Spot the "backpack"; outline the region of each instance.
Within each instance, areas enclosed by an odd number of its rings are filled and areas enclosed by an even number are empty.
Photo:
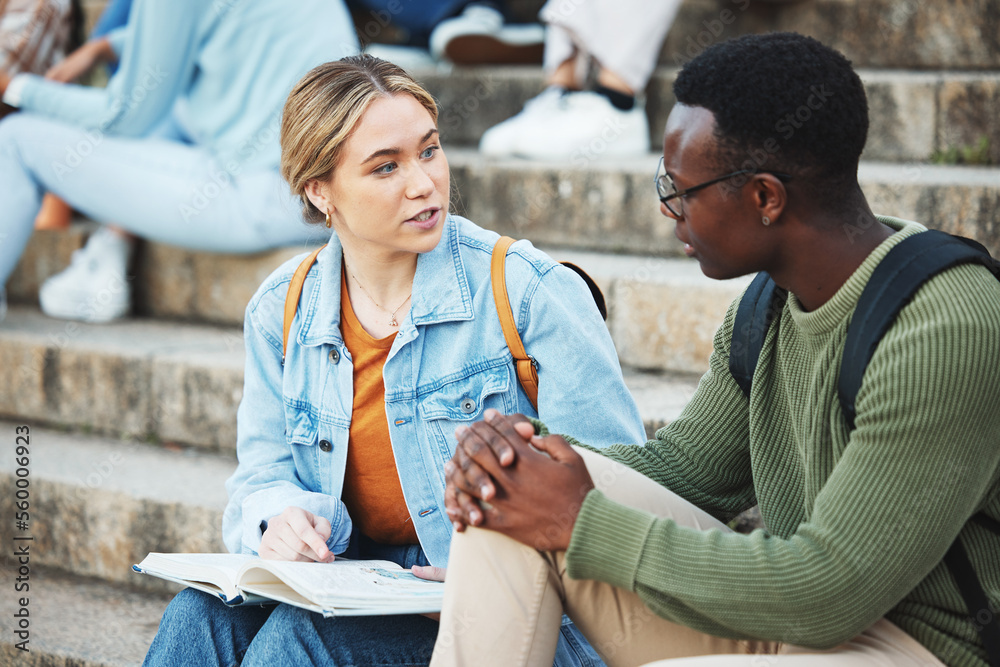
[[[990,256],[985,247],[975,241],[933,230],[929,230],[906,238],[893,247],[874,271],[859,300],[847,332],[838,382],[838,398],[850,430],[855,426],[855,401],[867,366],[878,344],[900,311],[925,282],[942,271],[960,264],[975,263],[985,266],[1000,280],[1000,262]],[[788,293],[777,286],[765,271],[756,276],[740,301],[735,317],[729,363],[730,372],[744,394],[749,398],[753,376],[770,322],[783,310]],[[956,582],[993,667],[1000,667],[1000,622],[990,610],[989,601],[958,536],[943,559]],[[982,512],[969,519],[1000,536],[1000,523]],[[986,623],[982,617],[984,609],[990,615]]]
[[[512,238],[503,235],[494,246],[491,259],[491,284],[496,308],[506,344],[513,357],[519,381],[532,406],[537,410],[538,379],[537,372],[537,362],[526,351],[516,326],[506,289],[505,272],[505,262],[508,249],[516,241]],[[284,306],[282,365],[285,357],[290,327],[295,316],[306,276],[325,245],[316,249],[299,264],[291,279]],[[583,269],[569,262],[560,262],[579,275],[587,285],[603,318],[607,319],[606,303],[601,291],[595,282]]]

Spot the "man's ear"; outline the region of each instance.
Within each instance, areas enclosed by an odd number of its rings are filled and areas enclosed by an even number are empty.
[[[771,221],[777,221],[787,204],[787,192],[783,182],[771,173],[760,173],[755,175],[750,189],[760,217],[769,219]]]
[[[311,203],[320,211],[325,214],[333,212],[334,208],[328,196],[329,189],[327,184],[323,183],[317,179],[311,179],[305,183],[305,193]]]

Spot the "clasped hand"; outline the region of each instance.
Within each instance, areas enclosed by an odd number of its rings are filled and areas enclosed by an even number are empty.
[[[494,410],[487,410],[482,421],[456,430],[457,447],[452,459],[445,466],[447,485],[445,493],[446,510],[457,531],[462,532],[468,525],[496,530],[538,550],[564,550],[568,548],[574,525],[584,499],[594,485],[582,458],[562,437],[551,435],[543,438],[535,435],[533,427],[523,415],[504,416]]]

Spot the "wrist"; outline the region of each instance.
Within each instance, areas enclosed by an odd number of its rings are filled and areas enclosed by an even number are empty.
[[[113,61],[117,59],[117,55],[114,50],[110,41],[107,37],[101,37],[90,41],[92,55],[95,62],[99,61],[102,62]]]

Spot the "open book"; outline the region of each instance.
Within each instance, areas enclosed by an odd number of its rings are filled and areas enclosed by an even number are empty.
[[[444,584],[421,579],[392,562],[377,560],[358,561],[338,559],[331,563],[312,563],[264,560],[255,556],[218,553],[150,553],[140,564],[132,566],[134,571],[158,577],[215,595],[228,605],[235,605],[273,601],[286,603],[330,616],[384,615],[440,612],[442,607]]]

